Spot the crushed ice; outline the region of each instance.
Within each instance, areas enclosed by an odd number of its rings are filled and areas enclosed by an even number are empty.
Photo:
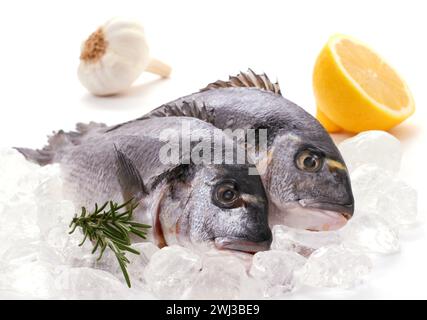
[[[260,252],[252,256],[244,254],[227,252],[210,252],[199,254],[178,246],[172,246],[159,249],[150,242],[132,244],[142,255],[128,255],[130,261],[129,270],[133,287],[128,289],[113,255],[107,253],[101,261],[97,262],[87,241],[83,247],[77,247],[82,237],[78,232],[68,236],[68,225],[75,212],[73,204],[64,198],[59,167],[55,165],[39,167],[26,161],[22,156],[12,149],[0,150],[0,293],[0,298],[85,299],[135,298],[140,299],[163,298],[205,299],[272,298],[286,297],[301,286],[350,288],[363,281],[373,267],[372,254],[390,254],[400,251],[399,228],[414,224],[417,218],[417,192],[397,177],[400,165],[402,153],[399,140],[388,134],[380,131],[365,132],[343,142],[338,146],[349,168],[357,208],[354,217],[342,230],[331,232],[311,232],[291,229],[280,225],[274,226],[272,247],[270,251]]]

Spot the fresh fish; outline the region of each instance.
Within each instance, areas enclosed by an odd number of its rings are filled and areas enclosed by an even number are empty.
[[[270,224],[283,224],[292,227],[310,230],[333,230],[341,228],[353,215],[354,203],[348,171],[341,155],[331,138],[318,121],[303,109],[282,96],[278,82],[273,84],[265,74],[259,75],[250,70],[236,76],[230,77],[228,81],[218,81],[210,84],[199,92],[178,99],[161,106],[144,116],[131,122],[136,123],[150,118],[174,116],[184,116],[198,118],[222,129],[266,129],[268,138],[268,151],[265,156],[257,159],[257,165],[260,172],[264,171],[262,178],[269,200],[269,214]]]
[[[188,125],[191,129],[191,135],[196,134],[205,141],[209,141],[218,129],[206,122],[194,118],[170,117],[163,119],[155,119],[124,125],[114,130],[102,124],[91,123],[87,125],[78,124],[76,132],[59,132],[50,137],[48,145],[41,150],[17,148],[27,159],[43,165],[51,163],[60,163],[67,193],[75,203],[89,207],[111,200],[121,202],[134,198],[139,204],[136,213],[137,220],[153,226],[153,240],[160,246],[178,244],[188,247],[209,247],[214,246],[218,248],[252,252],[268,249],[271,242],[271,233],[268,223],[268,202],[260,177],[248,174],[249,164],[212,164],[207,161],[183,163],[187,153],[180,154],[179,163],[164,163],[159,155],[166,142],[159,139],[166,128],[179,135],[178,147],[185,137],[180,128]],[[193,152],[197,146],[193,143],[187,152]],[[230,139],[219,131],[220,136],[225,140]],[[240,146],[235,146],[235,152],[239,150]]]

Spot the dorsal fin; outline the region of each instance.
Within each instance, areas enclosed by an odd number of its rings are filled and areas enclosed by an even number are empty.
[[[218,80],[218,81],[209,84],[204,88],[199,91],[206,91],[220,88],[241,87],[252,87],[267,91],[269,91],[279,95],[281,95],[280,87],[278,82],[275,83],[271,82],[267,75],[265,73],[261,74],[257,74],[249,68],[247,72],[241,72],[236,76],[229,76],[229,80],[227,81]]]
[[[126,124],[136,121],[144,120],[148,119],[166,117],[190,117],[198,119],[209,123],[214,124],[215,117],[214,108],[208,108],[205,103],[199,103],[194,100],[190,101],[182,101],[179,105],[175,102],[168,104],[164,104],[150,112],[148,114],[134,120],[122,123],[114,126],[105,131],[110,132],[115,130]]]
[[[179,117],[189,117],[196,118],[203,121],[213,124],[215,119],[214,109],[208,109],[205,103],[201,104],[194,101],[183,101],[181,106],[179,106],[175,103],[170,104],[166,104],[162,106],[150,114],[145,118],[168,117],[172,116]]]

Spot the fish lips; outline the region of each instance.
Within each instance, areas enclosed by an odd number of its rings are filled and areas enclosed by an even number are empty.
[[[261,251],[265,251],[270,249],[271,241],[272,243],[271,237],[270,239],[258,242],[248,240],[244,238],[232,237],[218,237],[214,239],[215,247],[220,250],[229,250],[240,251],[252,254]]]
[[[340,204],[316,201],[308,199],[296,201],[288,205],[284,210],[285,214],[284,221],[286,225],[293,228],[309,230],[310,231],[333,231],[342,228],[352,216],[354,211],[354,203],[344,204]]]

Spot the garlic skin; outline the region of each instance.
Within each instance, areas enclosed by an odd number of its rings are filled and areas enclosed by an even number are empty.
[[[85,42],[82,47],[80,59],[80,64],[78,68],[78,77],[82,84],[94,95],[105,96],[117,94],[129,88],[131,85],[147,67],[150,63],[149,48],[146,42],[143,26],[135,22],[117,18],[108,21],[90,36]]]

